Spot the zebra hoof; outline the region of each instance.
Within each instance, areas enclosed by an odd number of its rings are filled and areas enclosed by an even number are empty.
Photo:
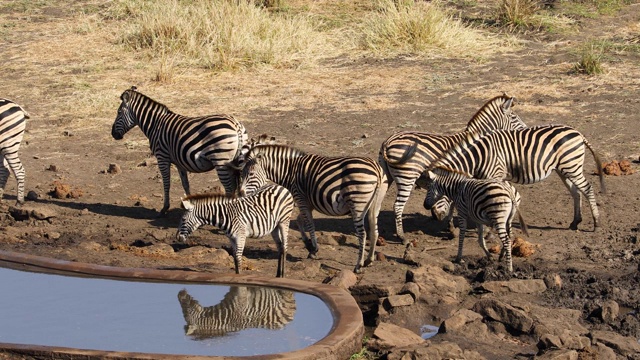
[[[571,223],[569,228],[572,230],[578,230],[578,223],[573,222]]]
[[[357,274],[361,274],[363,273],[363,269],[359,266],[356,266],[354,270],[354,273]]]
[[[308,257],[310,259],[316,259],[318,258],[317,253],[318,252],[309,252]]]

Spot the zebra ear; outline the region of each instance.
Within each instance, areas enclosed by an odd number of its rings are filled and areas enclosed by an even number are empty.
[[[132,85],[131,88],[132,91],[137,91],[137,87],[134,85]]]
[[[194,206],[193,205],[190,201],[186,199],[182,199],[182,208],[186,210],[190,210],[193,209]]]
[[[510,110],[513,105],[513,103],[515,99],[514,97],[508,97],[508,98],[502,105],[502,110],[506,112]],[[506,93],[505,94],[506,96]]]

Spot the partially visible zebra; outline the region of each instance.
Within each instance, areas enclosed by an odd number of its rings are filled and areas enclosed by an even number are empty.
[[[277,246],[279,254],[278,259],[277,277],[285,277],[285,265],[289,225],[294,203],[291,193],[283,187],[276,185],[266,185],[250,195],[243,197],[226,194],[202,194],[187,196],[182,202],[185,211],[178,226],[177,240],[185,243],[188,236],[201,226],[206,224],[218,227],[224,231],[231,241],[236,274],[240,273],[242,262],[242,255],[247,237],[258,238],[271,234]]]
[[[570,226],[575,231],[582,220],[580,191],[589,201],[595,229],[598,227],[599,214],[592,186],[584,176],[584,164],[585,146],[589,149],[594,157],[598,171],[602,193],[606,192],[601,162],[591,145],[581,133],[567,125],[541,125],[522,130],[497,130],[481,137],[472,137],[453,148],[431,164],[430,167],[445,167],[471,174],[474,178],[489,179],[500,179],[522,184],[531,184],[544,180],[554,171],[558,174],[570,192],[574,200],[574,218]]]
[[[476,112],[468,123],[465,131],[451,135],[442,135],[425,132],[409,131],[404,131],[393,134],[382,143],[379,153],[379,161],[386,172],[390,183],[396,181],[397,193],[394,208],[397,235],[405,245],[409,242],[405,237],[403,228],[402,217],[403,211],[417,178],[429,165],[446,151],[461,141],[465,139],[468,133],[483,133],[496,129],[523,129],[527,127],[512,109],[515,99],[504,94],[489,100]],[[406,161],[401,161],[407,151],[413,144],[417,144],[415,155]],[[436,199],[440,208],[449,209],[447,199]]]
[[[18,151],[25,132],[26,125],[26,121],[30,116],[21,106],[9,100],[0,98],[0,149],[3,159],[0,169],[0,199],[2,199],[10,171],[14,174],[17,182],[17,204],[24,204],[25,176],[25,170],[18,156]]]
[[[203,307],[184,289],[179,292],[178,297],[186,324],[184,328],[185,334],[199,340],[227,335],[225,334],[253,328],[274,329],[281,329],[293,320],[296,310],[296,304],[293,292],[289,291],[266,287],[231,286],[221,302],[213,306]]]
[[[521,198],[515,187],[506,181],[491,179],[474,179],[468,174],[441,167],[431,168],[425,172],[426,186],[429,190],[445,195],[452,200],[454,205],[458,212],[460,233],[458,251],[455,261],[459,263],[462,259],[463,245],[468,221],[477,224],[478,241],[487,258],[492,258],[486,247],[483,231],[483,225],[491,226],[497,233],[502,243],[502,250],[500,254],[500,261],[506,254],[509,272],[513,271],[511,251],[511,227],[514,216],[518,213],[522,231],[527,235],[527,227],[518,209]]]
[[[364,157],[328,157],[312,154],[284,145],[260,145],[243,152],[244,161],[240,183],[240,193],[252,194],[269,180],[287,188],[291,192],[300,211],[298,219],[299,228],[310,256],[315,257],[318,251],[317,241],[312,214],[314,210],[330,216],[340,216],[350,214],[354,222],[359,244],[359,255],[355,267],[356,273],[373,261],[378,237],[377,219],[387,187],[387,182],[384,171],[378,163],[372,159]],[[365,240],[368,236],[369,242],[369,253],[366,263],[364,259]],[[368,220],[368,234],[365,234],[365,215]],[[310,239],[305,235],[309,231]]]
[[[160,214],[166,214],[170,205],[170,178],[171,164],[176,164],[185,193],[190,194],[188,172],[201,173],[216,169],[221,183],[228,192],[232,191],[234,178],[223,165],[235,158],[248,138],[246,128],[232,116],[223,114],[194,117],[188,117],[174,113],[164,105],[138,92],[135,86],[122,93],[117,115],[112,127],[112,137],[118,141],[131,129],[137,125],[149,140],[151,150],[158,160],[158,166],[162,177],[164,192],[164,203]]]

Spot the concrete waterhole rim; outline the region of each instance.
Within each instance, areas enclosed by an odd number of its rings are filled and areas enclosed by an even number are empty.
[[[221,356],[172,355],[166,354],[109,351],[23,344],[0,343],[0,353],[25,355],[37,358],[58,359],[155,359],[159,360],[172,359],[257,359],[261,360],[278,359],[347,359],[362,348],[361,340],[364,333],[364,325],[361,311],[353,297],[346,291],[336,286],[293,279],[257,276],[249,274],[244,275],[204,273],[180,270],[162,270],[146,268],[133,268],[115,267],[62,260],[33,255],[0,250],[0,267],[12,269],[81,277],[95,277],[124,280],[155,282],[171,282],[224,285],[264,286],[308,294],[320,298],[330,310],[333,317],[333,325],[328,335],[319,341],[305,348],[284,353],[241,357]]]

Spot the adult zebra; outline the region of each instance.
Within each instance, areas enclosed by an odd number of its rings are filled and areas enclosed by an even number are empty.
[[[183,207],[185,211],[180,221],[177,234],[177,240],[184,243],[189,235],[201,226],[206,224],[213,225],[223,230],[231,241],[236,274],[240,273],[242,262],[242,255],[247,237],[256,238],[263,237],[270,233],[275,241],[279,253],[276,277],[284,277],[288,234],[290,219],[294,205],[293,197],[285,188],[274,184],[263,186],[252,194],[244,197],[237,197],[233,194],[209,193],[188,196],[182,200]]]
[[[21,106],[7,99],[0,99],[0,151],[3,157],[2,165],[0,167],[0,199],[2,199],[10,171],[14,174],[17,182],[17,204],[24,204],[25,177],[25,170],[18,156],[18,151],[25,132],[26,125],[26,121],[30,116]]]
[[[384,171],[378,163],[372,159],[364,157],[328,157],[312,154],[284,145],[258,145],[251,149],[243,148],[244,160],[239,189],[241,194],[250,194],[260,188],[268,181],[274,182],[288,189],[292,194],[299,209],[298,225],[310,257],[315,257],[318,251],[317,241],[312,215],[313,209],[330,216],[341,216],[350,214],[354,222],[359,244],[359,253],[354,272],[359,273],[361,266],[366,266],[373,261],[378,237],[377,219],[387,187]],[[370,240],[369,254],[366,263],[363,257],[366,237]],[[365,215],[368,220],[368,236],[365,236]],[[309,231],[310,239],[305,235]]]
[[[591,145],[581,133],[567,125],[541,125],[522,130],[497,130],[483,136],[471,136],[465,141],[455,146],[430,165],[429,169],[436,167],[445,167],[464,172],[481,179],[499,179],[522,184],[531,184],[544,180],[554,171],[558,174],[574,199],[574,218],[570,226],[575,231],[582,220],[580,191],[589,201],[593,218],[594,228],[598,227],[599,214],[593,189],[583,174],[585,147],[589,149],[594,157],[597,166],[602,192],[606,192],[601,162]]]
[[[408,242],[404,234],[402,218],[404,208],[408,200],[416,180],[429,165],[446,151],[465,139],[468,133],[484,133],[496,129],[523,129],[527,127],[512,109],[515,98],[504,94],[489,100],[476,112],[468,123],[464,131],[453,135],[442,135],[425,132],[409,131],[398,132],[392,135],[382,143],[379,153],[379,161],[387,174],[390,183],[396,182],[397,192],[394,208],[397,235],[406,246]],[[418,144],[414,155],[408,160],[404,161],[407,152],[414,144]],[[440,199],[440,207],[448,209],[449,199]]]
[[[231,286],[221,302],[213,306],[203,307],[184,289],[178,293],[178,298],[186,324],[184,328],[185,334],[198,340],[227,335],[225,334],[253,328],[280,329],[293,320],[296,310],[296,304],[293,292],[274,288],[264,287]]]
[[[112,127],[112,137],[118,141],[131,129],[137,125],[149,140],[151,150],[157,159],[163,183],[164,193],[164,204],[160,214],[164,214],[169,210],[170,180],[171,164],[176,164],[185,193],[190,194],[188,172],[201,173],[216,169],[219,178],[226,191],[231,192],[235,187],[233,175],[223,165],[235,158],[248,138],[246,128],[231,115],[211,115],[195,117],[189,117],[174,113],[166,106],[141,93],[134,86],[122,93],[117,115]]]

